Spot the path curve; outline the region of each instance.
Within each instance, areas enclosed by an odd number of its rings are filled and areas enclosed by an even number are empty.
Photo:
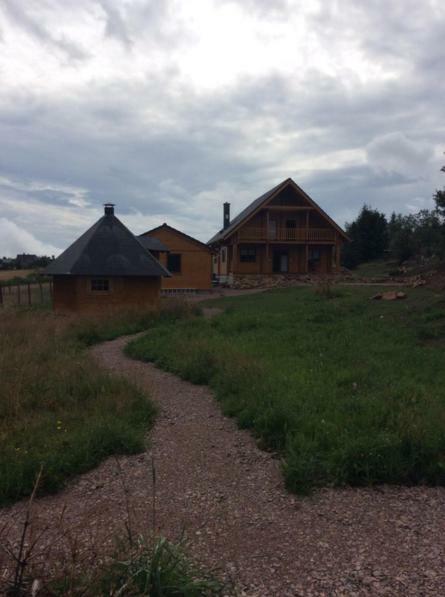
[[[184,530],[190,540],[189,550],[205,565],[218,568],[236,581],[243,594],[251,596],[372,595],[440,595],[445,585],[445,488],[325,489],[308,498],[293,496],[285,492],[277,458],[258,449],[251,434],[237,428],[234,421],[223,416],[212,393],[207,387],[192,385],[151,365],[127,359],[121,352],[129,337],[102,344],[92,349],[92,354],[103,367],[127,377],[149,393],[161,409],[151,436],[150,448],[145,454],[118,458],[120,474],[116,472],[116,459],[109,459],[96,469],[78,478],[59,494],[37,500],[36,507],[42,524],[55,520],[65,507],[64,520],[79,537],[94,533],[104,542],[114,530],[121,527],[125,511],[124,485],[128,488],[134,528],[145,528],[150,525],[153,493],[150,463],[154,460],[156,473],[156,527],[166,536],[176,540]],[[23,503],[0,512],[0,525],[5,515],[16,515]]]

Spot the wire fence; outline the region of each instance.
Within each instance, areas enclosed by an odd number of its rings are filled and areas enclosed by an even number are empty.
[[[52,281],[47,279],[33,281],[13,283],[7,282],[0,282],[0,308],[14,307],[19,306],[33,306],[47,304],[51,302],[53,289]]]

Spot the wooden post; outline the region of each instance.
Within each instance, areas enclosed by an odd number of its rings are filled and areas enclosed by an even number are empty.
[[[21,297],[20,284],[18,284],[17,287],[17,295],[18,305],[22,304],[21,303]]]
[[[31,285],[28,281],[27,288],[28,302],[28,306],[31,306],[32,303],[31,298]]]
[[[341,267],[341,246],[339,242],[337,240],[336,247],[336,270],[339,274]]]
[[[309,252],[309,246],[307,242],[306,241],[305,248],[305,273],[308,273]]]
[[[38,285],[39,283],[40,298],[40,302],[43,303],[43,289],[41,280],[39,280]]]
[[[309,239],[308,240],[309,223],[309,210],[307,210],[306,213],[306,243]]]
[[[233,244],[232,251],[232,263],[231,265],[232,273],[236,273],[235,270],[235,266],[237,266],[237,257],[238,259],[237,252],[238,245],[236,242]]]
[[[1,283],[0,285],[0,307],[4,306],[3,305],[3,288]]]
[[[270,225],[269,214],[269,210],[267,210],[266,213],[266,257],[265,272],[263,273],[270,273],[271,271],[270,262],[269,241],[269,229]]]

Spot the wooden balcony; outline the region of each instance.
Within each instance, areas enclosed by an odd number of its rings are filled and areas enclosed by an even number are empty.
[[[239,241],[258,241],[281,242],[335,242],[335,230],[327,228],[284,228],[270,229],[267,231],[265,227],[244,227],[239,232]]]

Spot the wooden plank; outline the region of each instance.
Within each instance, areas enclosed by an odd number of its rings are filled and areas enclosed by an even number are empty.
[[[3,287],[1,283],[0,285],[0,307],[4,306],[3,305]]]
[[[27,285],[28,306],[31,306],[32,303],[31,298],[31,285],[29,282]]]

